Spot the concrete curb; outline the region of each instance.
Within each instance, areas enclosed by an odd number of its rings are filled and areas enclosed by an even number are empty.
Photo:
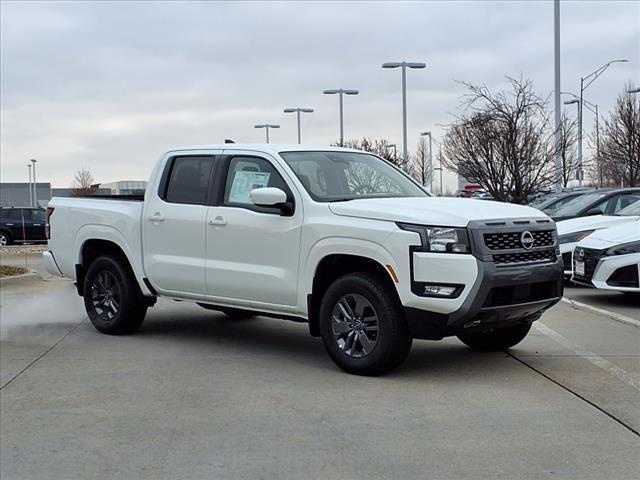
[[[12,276],[0,278],[0,285],[4,286],[11,285],[15,285],[26,284],[31,283],[34,279],[42,280],[40,276],[37,272],[33,271],[28,273]]]

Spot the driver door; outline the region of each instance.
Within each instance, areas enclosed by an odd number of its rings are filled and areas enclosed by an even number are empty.
[[[222,174],[225,179],[221,181],[216,205],[210,206],[207,215],[206,242],[206,282],[209,295],[223,299],[227,298],[267,304],[291,306],[297,304],[297,284],[302,218],[301,203],[285,180],[287,174],[268,157],[249,153],[234,152],[232,156],[227,157],[223,163]],[[284,216],[278,207],[258,207],[252,204],[249,195],[252,188],[275,187],[282,189],[294,204],[293,214]]]

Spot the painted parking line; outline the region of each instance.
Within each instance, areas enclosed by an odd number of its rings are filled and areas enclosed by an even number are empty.
[[[632,374],[592,352],[581,347],[547,326],[539,322],[534,322],[533,327],[543,334],[549,337],[564,347],[572,351],[579,356],[631,386],[640,392],[640,377]]]
[[[634,326],[640,328],[640,320],[635,319],[612,311],[596,307],[565,297],[563,297],[561,301],[568,303],[573,306],[577,308],[582,309],[589,310],[620,322]]]

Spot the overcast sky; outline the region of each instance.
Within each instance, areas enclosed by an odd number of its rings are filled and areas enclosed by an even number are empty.
[[[38,179],[63,187],[69,186],[77,169],[87,167],[98,182],[146,179],[155,160],[168,148],[186,145],[220,143],[227,137],[240,142],[264,142],[264,131],[252,128],[255,123],[281,123],[282,129],[272,132],[273,143],[296,143],[295,115],[282,113],[284,107],[304,106],[316,109],[302,118],[303,143],[327,144],[339,138],[337,97],[321,95],[324,88],[356,88],[362,93],[345,99],[345,137],[380,137],[401,145],[401,72],[379,68],[384,61],[424,61],[429,68],[408,72],[409,149],[415,150],[419,130],[432,130],[437,138],[456,110],[463,90],[456,80],[484,83],[495,90],[504,86],[504,75],[530,77],[537,92],[548,96],[553,90],[553,2],[549,1],[390,2],[102,2],[1,2],[1,127],[0,148],[2,181],[26,181],[29,158],[38,158]],[[584,95],[606,113],[627,81],[640,85],[640,1],[561,1],[562,90],[577,92],[580,78],[613,58],[628,58],[630,63],[613,65]],[[585,111],[585,127],[590,129],[592,117]]]

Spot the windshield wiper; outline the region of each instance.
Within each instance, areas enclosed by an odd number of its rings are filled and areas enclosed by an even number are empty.
[[[341,202],[344,202],[356,199],[357,198],[351,197],[346,197],[344,198],[333,199],[328,202],[330,203]]]

